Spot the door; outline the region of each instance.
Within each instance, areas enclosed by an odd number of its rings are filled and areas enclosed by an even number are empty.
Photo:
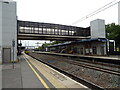
[[[11,49],[9,48],[3,48],[3,63],[9,63],[11,59]]]
[[[92,52],[93,50],[93,55],[97,54],[97,49],[94,45]]]
[[[101,55],[104,55],[104,48],[105,47],[101,46]]]

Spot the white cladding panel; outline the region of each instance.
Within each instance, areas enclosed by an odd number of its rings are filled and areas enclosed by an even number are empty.
[[[0,48],[2,45],[2,2],[0,0]]]
[[[0,0],[0,65],[2,62],[2,2]]]
[[[120,1],[118,4],[118,23],[120,26]]]
[[[97,19],[90,22],[91,35],[91,38],[106,38],[105,33],[105,21],[100,19]]]
[[[11,46],[12,44],[12,40],[15,39],[16,39],[16,31],[17,33],[16,29],[17,31],[16,26],[16,7],[14,6],[16,6],[14,2],[10,2],[9,4],[5,3],[3,3],[3,7],[2,12],[3,10],[2,15],[3,20],[2,24],[3,28],[2,27],[3,31],[2,30],[3,38],[3,46]]]

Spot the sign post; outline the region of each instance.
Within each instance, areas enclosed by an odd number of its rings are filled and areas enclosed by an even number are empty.
[[[14,38],[12,42],[13,52],[13,63],[12,61],[13,65],[13,70],[14,68],[14,49],[15,45],[15,41]]]

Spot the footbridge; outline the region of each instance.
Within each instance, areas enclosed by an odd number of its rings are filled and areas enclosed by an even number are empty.
[[[47,23],[36,22],[26,21],[17,20],[17,36],[18,40],[77,40],[89,38],[87,37],[90,36],[90,27],[86,28],[72,26],[64,25],[57,24]]]

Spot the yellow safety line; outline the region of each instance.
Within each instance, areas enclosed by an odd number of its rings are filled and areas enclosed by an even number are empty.
[[[29,60],[26,60],[28,64],[35,74],[44,86],[46,88],[48,89],[46,90],[50,90],[50,89],[43,79],[42,79],[32,66],[28,61]]]

